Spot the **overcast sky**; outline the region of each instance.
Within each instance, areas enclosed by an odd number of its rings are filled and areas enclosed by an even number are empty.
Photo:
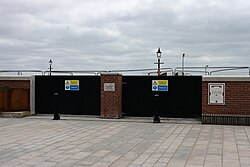
[[[182,52],[186,54],[185,61],[185,66],[250,66],[250,0],[0,0],[0,70],[5,69],[34,69],[47,70],[49,58],[53,60],[54,70],[101,70],[124,69],[155,68],[156,54],[157,48],[161,47],[162,53],[162,60],[165,64],[161,67],[170,67],[174,68],[181,65]]]

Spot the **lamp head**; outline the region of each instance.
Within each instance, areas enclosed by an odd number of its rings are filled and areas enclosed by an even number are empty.
[[[53,62],[52,59],[50,59],[49,62],[50,66]]]
[[[156,51],[157,57],[159,60],[161,57],[162,52],[161,51],[159,46],[157,53]]]

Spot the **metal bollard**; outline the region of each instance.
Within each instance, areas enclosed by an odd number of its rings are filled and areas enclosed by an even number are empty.
[[[56,92],[53,94],[54,98],[53,96],[54,100],[54,116],[53,120],[60,120],[60,115],[58,111],[58,105],[59,97],[59,93]]]
[[[158,107],[159,103],[158,105],[159,97],[159,95],[157,94],[154,95],[155,107],[155,114],[153,118],[153,123],[160,123],[160,117],[158,111]]]

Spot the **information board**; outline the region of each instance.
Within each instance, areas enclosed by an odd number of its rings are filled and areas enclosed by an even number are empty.
[[[104,83],[104,91],[113,91],[111,92],[115,91],[115,83]]]
[[[213,105],[224,105],[225,103],[225,83],[209,83],[208,86],[209,90],[208,88],[208,104]]]

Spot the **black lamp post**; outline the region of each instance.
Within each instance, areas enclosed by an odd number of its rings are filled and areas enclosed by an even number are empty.
[[[153,123],[160,123],[160,117],[158,112],[159,98],[159,93],[155,93],[157,94],[154,94],[155,111],[153,119]],[[159,77],[161,73],[160,68],[160,64],[163,64],[163,62],[160,62],[161,57],[162,53],[160,49],[159,47],[157,53],[156,51],[157,59],[157,63],[154,63],[158,65],[157,72],[157,73]]]
[[[156,51],[157,57],[157,61],[158,59],[157,63],[154,63],[158,65],[157,72],[158,76],[160,76],[160,72],[161,74],[160,69],[160,64],[164,64],[160,62],[161,57],[162,53],[160,49],[160,48],[159,46],[157,53]]]
[[[51,58],[49,61],[49,70],[50,72],[49,74],[51,77],[52,65],[53,62]]]

